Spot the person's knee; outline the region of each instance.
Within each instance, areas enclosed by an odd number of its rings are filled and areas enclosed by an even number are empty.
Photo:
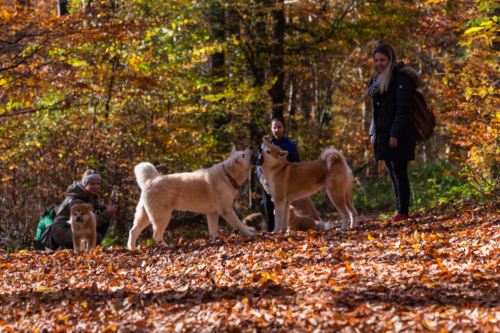
[[[100,245],[103,239],[103,235],[101,235],[101,234],[97,232],[96,235],[96,244],[99,245]]]

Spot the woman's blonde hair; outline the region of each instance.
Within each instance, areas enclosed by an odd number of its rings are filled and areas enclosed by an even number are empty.
[[[388,65],[382,73],[378,73],[380,80],[380,92],[382,93],[386,91],[388,87],[392,73],[393,68],[396,61],[396,57],[395,53],[393,49],[390,45],[386,44],[382,44],[377,47],[373,53],[373,58],[377,52],[385,56],[389,59]]]

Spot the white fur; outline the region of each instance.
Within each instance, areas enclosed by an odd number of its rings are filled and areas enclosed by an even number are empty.
[[[218,219],[220,215],[233,227],[240,230],[241,234],[247,237],[256,235],[243,225],[233,210],[233,201],[238,191],[233,187],[224,171],[223,165],[231,176],[240,185],[247,179],[253,166],[250,162],[253,148],[237,152],[233,146],[231,154],[227,160],[208,169],[202,169],[192,172],[167,175],[160,175],[151,163],[141,163],[135,167],[136,178],[142,190],[141,197],[136,209],[134,225],[130,232],[128,243],[129,249],[133,249],[140,232],[152,222],[154,233],[153,237],[158,244],[165,245],[163,241],[163,234],[169,223],[173,210],[184,210],[207,214],[209,235],[214,238],[218,236]]]

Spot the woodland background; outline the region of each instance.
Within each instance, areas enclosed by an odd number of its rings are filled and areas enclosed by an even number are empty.
[[[134,209],[140,194],[133,175],[133,167],[140,161],[150,161],[163,173],[190,171],[219,162],[229,154],[231,143],[241,149],[249,145],[259,145],[262,135],[268,133],[270,116],[285,116],[289,137],[297,143],[302,161],[317,159],[323,147],[332,146],[342,151],[356,176],[355,198],[358,211],[394,209],[390,185],[383,163],[374,161],[368,135],[371,118],[371,100],[364,94],[373,71],[372,51],[381,42],[394,44],[399,59],[419,71],[426,83],[424,93],[438,120],[437,134],[418,148],[418,157],[411,167],[412,203],[415,210],[451,201],[467,201],[480,205],[498,203],[499,155],[499,55],[498,26],[500,1],[426,1],[264,0],[158,0],[88,1],[0,0],[0,217],[2,242],[34,237],[37,224],[47,206],[62,202],[67,186],[89,167],[103,175],[102,202],[121,202],[113,228],[114,235],[126,236],[133,220]],[[241,190],[234,206],[241,217],[260,209],[260,186],[253,173]],[[321,213],[332,213],[334,209],[321,192],[313,198]],[[178,212],[174,219],[205,218]]]

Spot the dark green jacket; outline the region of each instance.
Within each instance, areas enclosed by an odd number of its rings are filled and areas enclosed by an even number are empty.
[[[79,204],[90,203],[90,197],[83,187],[82,188],[76,180],[74,183],[69,186],[66,192],[66,197],[67,197],[61,206],[62,211],[58,213],[52,224],[52,231],[54,240],[60,245],[64,245],[65,246],[73,244],[73,238],[71,226],[68,222],[70,219],[70,210],[72,205]],[[96,227],[99,227],[107,223],[111,220],[112,216],[106,209],[106,205],[101,205],[94,201],[94,212],[96,219]],[[65,202],[70,198],[74,199],[63,208]]]

